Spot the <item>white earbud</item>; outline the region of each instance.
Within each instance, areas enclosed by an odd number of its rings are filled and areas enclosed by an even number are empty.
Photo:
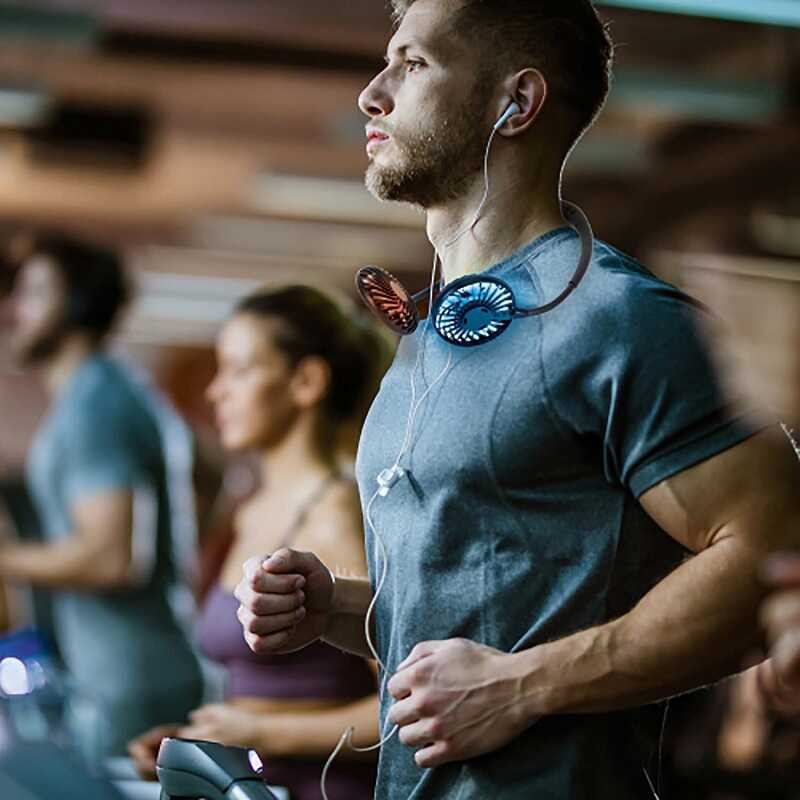
[[[494,127],[495,131],[499,130],[509,118],[515,114],[520,112],[520,106],[515,102],[511,102],[500,118],[495,122]]]

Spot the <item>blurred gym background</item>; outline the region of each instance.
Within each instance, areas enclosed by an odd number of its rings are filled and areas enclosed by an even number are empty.
[[[352,273],[364,263],[379,263],[421,289],[431,262],[421,215],[411,209],[379,204],[363,188],[365,119],[355,106],[358,93],[381,64],[390,24],[383,4],[372,0],[273,2],[250,0],[44,0],[21,3],[0,2],[0,230],[30,223],[53,224],[121,246],[135,272],[140,293],[120,336],[120,345],[152,369],[182,411],[201,429],[208,423],[202,391],[211,373],[211,337],[237,297],[263,282],[304,281],[352,293]],[[800,246],[800,2],[791,0],[615,0],[598,4],[618,43],[616,79],[607,110],[571,158],[564,194],[585,206],[599,236],[632,253],[668,278],[681,280],[684,269],[722,269],[795,280]],[[30,378],[15,374],[4,355],[0,361],[0,471],[18,470],[43,403]]]

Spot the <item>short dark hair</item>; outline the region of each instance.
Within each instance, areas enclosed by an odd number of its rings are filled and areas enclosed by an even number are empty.
[[[454,9],[453,30],[464,37],[474,37],[477,44],[493,54],[498,68],[514,70],[530,66],[539,69],[548,81],[551,93],[575,119],[571,129],[570,147],[594,121],[604,106],[610,88],[614,49],[607,24],[602,22],[591,0],[461,0]],[[394,20],[398,24],[415,0],[391,0]]]
[[[110,332],[120,312],[131,298],[131,287],[120,258],[114,250],[61,232],[49,230],[23,233],[13,238],[7,252],[7,261],[16,272],[33,257],[46,257],[63,280],[66,294],[65,310],[62,326],[63,330],[81,330],[90,334],[98,342]]]
[[[329,389],[321,405],[331,422],[345,422],[364,412],[389,361],[388,347],[383,339],[370,324],[351,318],[338,303],[318,289],[304,285],[292,285],[278,288],[261,290],[245,298],[236,306],[234,314],[251,314],[261,318],[277,320],[278,326],[274,338],[275,344],[294,367],[305,357],[314,356],[322,358],[330,366],[331,378]]]

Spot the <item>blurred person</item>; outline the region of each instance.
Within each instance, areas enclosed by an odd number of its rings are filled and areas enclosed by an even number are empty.
[[[796,719],[777,714],[765,700],[753,668],[727,680],[671,700],[668,721],[664,735],[662,774],[662,797],[690,800],[745,800],[751,798],[769,798],[773,800],[796,799],[800,776],[800,731]]]
[[[220,572],[205,601],[199,623],[199,640],[205,655],[227,667],[229,674],[226,701],[193,711],[188,725],[158,728],[133,742],[129,750],[143,776],[152,777],[159,743],[166,734],[256,748],[261,755],[267,783],[288,787],[294,800],[317,800],[322,766],[346,726],[355,723],[360,744],[370,744],[377,734],[376,676],[366,660],[320,643],[288,656],[254,655],[242,638],[234,592],[244,562],[254,555],[290,546],[322,553],[339,574],[367,575],[357,485],[342,471],[337,450],[341,429],[360,414],[371,396],[382,359],[378,339],[347,318],[333,301],[311,287],[295,286],[256,293],[241,302],[219,335],[217,345],[218,371],[206,394],[213,404],[223,445],[230,451],[250,451],[258,457],[261,486],[237,511],[234,522],[235,535]],[[336,763],[329,774],[328,789],[331,800],[371,799],[375,780],[374,755],[350,755],[350,761]]]
[[[0,634],[6,633],[13,626],[13,615],[10,607],[9,598],[9,588],[4,581],[0,580]],[[7,512],[1,497],[0,500],[0,541],[9,537],[12,530],[10,520]]]
[[[356,469],[367,523],[368,581],[332,576],[323,558],[288,547],[248,562],[237,590],[244,633],[254,652],[290,652],[321,640],[365,655],[371,649],[364,626],[374,603],[374,642],[390,676],[382,704],[382,746],[376,795],[383,800],[476,797],[585,799],[640,798],[656,793],[650,773],[662,716],[654,702],[731,674],[757,635],[758,567],[766,552],[798,541],[798,467],[780,431],[760,427],[729,409],[695,329],[696,303],[614,248],[565,226],[559,190],[565,159],[599,112],[608,91],[612,45],[589,0],[420,0],[394,1],[398,25],[388,47],[385,67],[359,96],[367,122],[368,186],[379,199],[411,202],[427,212],[427,233],[441,261],[445,295],[456,305],[460,279],[503,280],[519,305],[538,314],[512,323],[489,342],[462,349],[445,340],[437,315],[405,337],[365,422]],[[586,249],[591,263],[582,278],[576,266]]]
[[[783,715],[800,718],[800,553],[787,551],[773,554],[765,563],[763,574],[765,581],[772,591],[761,608],[761,621],[766,633],[770,658],[756,668],[761,689],[769,705]]]
[[[0,583],[0,634],[5,633],[11,629],[13,616],[10,607],[8,595],[8,588],[2,583]]]
[[[177,427],[167,427],[168,410],[131,373],[105,353],[105,342],[129,296],[129,286],[119,259],[113,251],[57,233],[42,233],[16,241],[10,259],[17,270],[12,298],[14,321],[11,347],[19,365],[36,373],[52,400],[47,417],[39,428],[28,457],[28,482],[46,541],[0,543],[0,577],[52,590],[57,645],[74,683],[67,714],[78,743],[90,759],[124,753],[129,739],[152,725],[184,715],[200,701],[203,687],[198,662],[169,601],[180,580],[174,537],[185,520],[175,521],[184,510],[174,505],[181,492],[171,485],[171,449]]]
[[[778,276],[737,274],[720,269],[687,269],[684,279],[693,293],[706,302],[715,314],[714,321],[706,320],[705,331],[712,344],[717,363],[731,395],[742,398],[754,408],[761,408],[770,421],[778,417],[791,427],[800,429],[800,280],[792,280]]]
[[[686,271],[686,282],[713,310],[717,318],[707,322],[705,329],[730,394],[764,410],[765,416],[783,419],[785,431],[800,459],[800,282],[773,275],[747,275],[728,272],[720,268]],[[771,660],[753,670],[763,691],[763,700],[777,713],[790,717],[800,715],[800,556],[792,553],[776,553],[765,564],[763,577],[772,590],[762,609],[762,618],[771,646]]]
[[[723,684],[721,688],[726,694],[717,743],[717,758],[719,767],[735,775],[748,777],[747,783],[765,786],[772,784],[771,792],[762,792],[761,796],[780,797],[797,797],[800,783],[800,703],[795,699],[791,706],[778,700],[773,692],[764,692],[764,678],[759,669],[748,669]]]
[[[5,525],[0,525],[0,542],[12,538],[19,540],[40,542],[42,538],[42,527],[37,515],[25,475],[24,463],[28,447],[26,442],[22,449],[20,466],[7,470],[4,476],[0,478],[0,506],[5,509]],[[5,580],[10,613],[9,622],[10,629],[26,625],[35,625],[37,632],[47,644],[54,658],[58,661],[58,655],[54,632],[53,611],[51,593],[48,589],[34,586],[16,586]],[[31,437],[40,418],[39,418],[26,438]],[[28,376],[34,382],[33,376]]]

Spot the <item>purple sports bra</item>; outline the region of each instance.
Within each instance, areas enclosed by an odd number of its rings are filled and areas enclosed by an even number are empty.
[[[241,626],[236,615],[239,604],[234,595],[216,584],[209,593],[202,609],[198,624],[198,640],[201,649],[208,658],[227,667],[229,674],[228,697],[255,697],[275,699],[320,699],[355,700],[374,693],[376,689],[375,676],[364,659],[341,651],[325,643],[315,643],[295,653],[284,655],[257,655],[250,650],[244,639]]]

